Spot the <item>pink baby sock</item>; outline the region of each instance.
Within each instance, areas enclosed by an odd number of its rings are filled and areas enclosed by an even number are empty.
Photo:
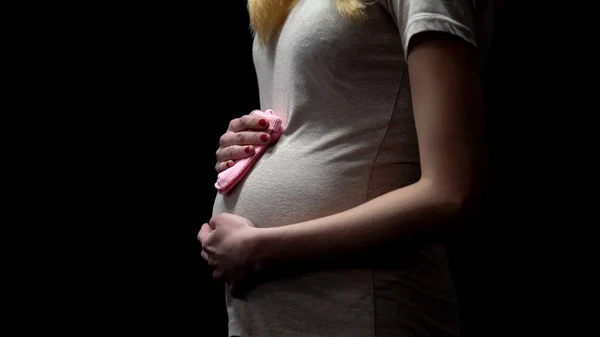
[[[255,152],[252,156],[236,161],[235,165],[219,173],[215,186],[220,194],[225,194],[235,186],[246,174],[252,166],[260,157],[268,147],[277,141],[280,137],[284,130],[281,119],[275,115],[273,111],[269,109],[264,112],[259,110],[254,110],[249,114],[264,117],[269,122],[269,126],[267,132],[271,134],[272,141],[268,144],[262,145],[255,145]]]

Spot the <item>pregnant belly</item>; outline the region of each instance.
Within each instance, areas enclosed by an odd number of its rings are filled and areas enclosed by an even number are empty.
[[[217,194],[213,209],[213,215],[225,212],[236,214],[247,218],[258,227],[275,227],[308,220],[333,214],[354,207],[365,201],[369,170],[369,160],[340,160],[322,153],[305,154],[299,151],[294,152],[279,148],[278,151],[267,151],[256,163],[244,179],[231,191],[225,195]]]

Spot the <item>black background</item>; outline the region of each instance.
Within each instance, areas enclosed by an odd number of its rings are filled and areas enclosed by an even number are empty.
[[[224,133],[230,120],[259,107],[256,79],[251,56],[251,39],[245,0],[165,7],[160,5],[109,9],[111,15],[95,20],[102,25],[79,37],[91,46],[74,78],[83,77],[85,81],[75,83],[70,94],[82,122],[76,136],[65,141],[69,150],[64,155],[74,162],[68,174],[74,183],[69,186],[69,204],[60,206],[76,226],[68,234],[78,236],[76,247],[63,253],[73,263],[64,268],[77,277],[63,284],[76,294],[70,304],[71,313],[52,323],[68,331],[154,333],[172,336],[225,336],[227,324],[223,284],[212,280],[210,271],[200,256],[200,245],[195,237],[201,225],[210,218],[215,194],[215,153],[220,135]],[[523,24],[524,14],[507,2],[498,9],[492,48],[482,76],[486,105],[486,121],[492,173],[483,215],[461,233],[450,246],[452,268],[457,280],[464,337],[503,335],[517,327],[524,333],[532,295],[531,265],[523,262],[524,257],[517,248],[527,235],[523,223],[537,224],[541,216],[531,207],[530,200],[544,198],[543,179],[532,180],[530,175],[543,161],[538,142],[545,134],[531,135],[532,126],[538,122],[539,105],[531,98],[530,87],[541,80],[532,70],[536,56]]]

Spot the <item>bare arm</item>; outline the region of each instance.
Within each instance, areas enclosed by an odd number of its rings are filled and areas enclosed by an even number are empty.
[[[462,40],[424,33],[414,37],[408,59],[408,63],[416,126],[420,150],[422,175],[418,182],[385,194],[356,207],[334,215],[286,226],[257,230],[256,244],[250,259],[266,263],[340,254],[374,246],[391,238],[420,237],[446,230],[450,224],[467,212],[471,204],[479,197],[484,169],[482,100],[478,73],[473,60],[475,49]]]

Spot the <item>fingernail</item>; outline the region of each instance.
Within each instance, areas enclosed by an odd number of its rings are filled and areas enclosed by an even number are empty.
[[[249,154],[250,152],[250,147],[248,147],[250,146],[246,147],[244,151],[245,151],[245,153]]]
[[[262,134],[264,135],[260,135],[262,136],[260,137],[263,142],[267,142],[268,140],[268,136],[266,134]]]
[[[260,121],[259,119],[259,124],[264,127],[265,125],[266,127],[266,121],[265,119],[261,119]]]
[[[227,167],[232,167],[234,164],[234,162],[230,160],[227,162]]]

